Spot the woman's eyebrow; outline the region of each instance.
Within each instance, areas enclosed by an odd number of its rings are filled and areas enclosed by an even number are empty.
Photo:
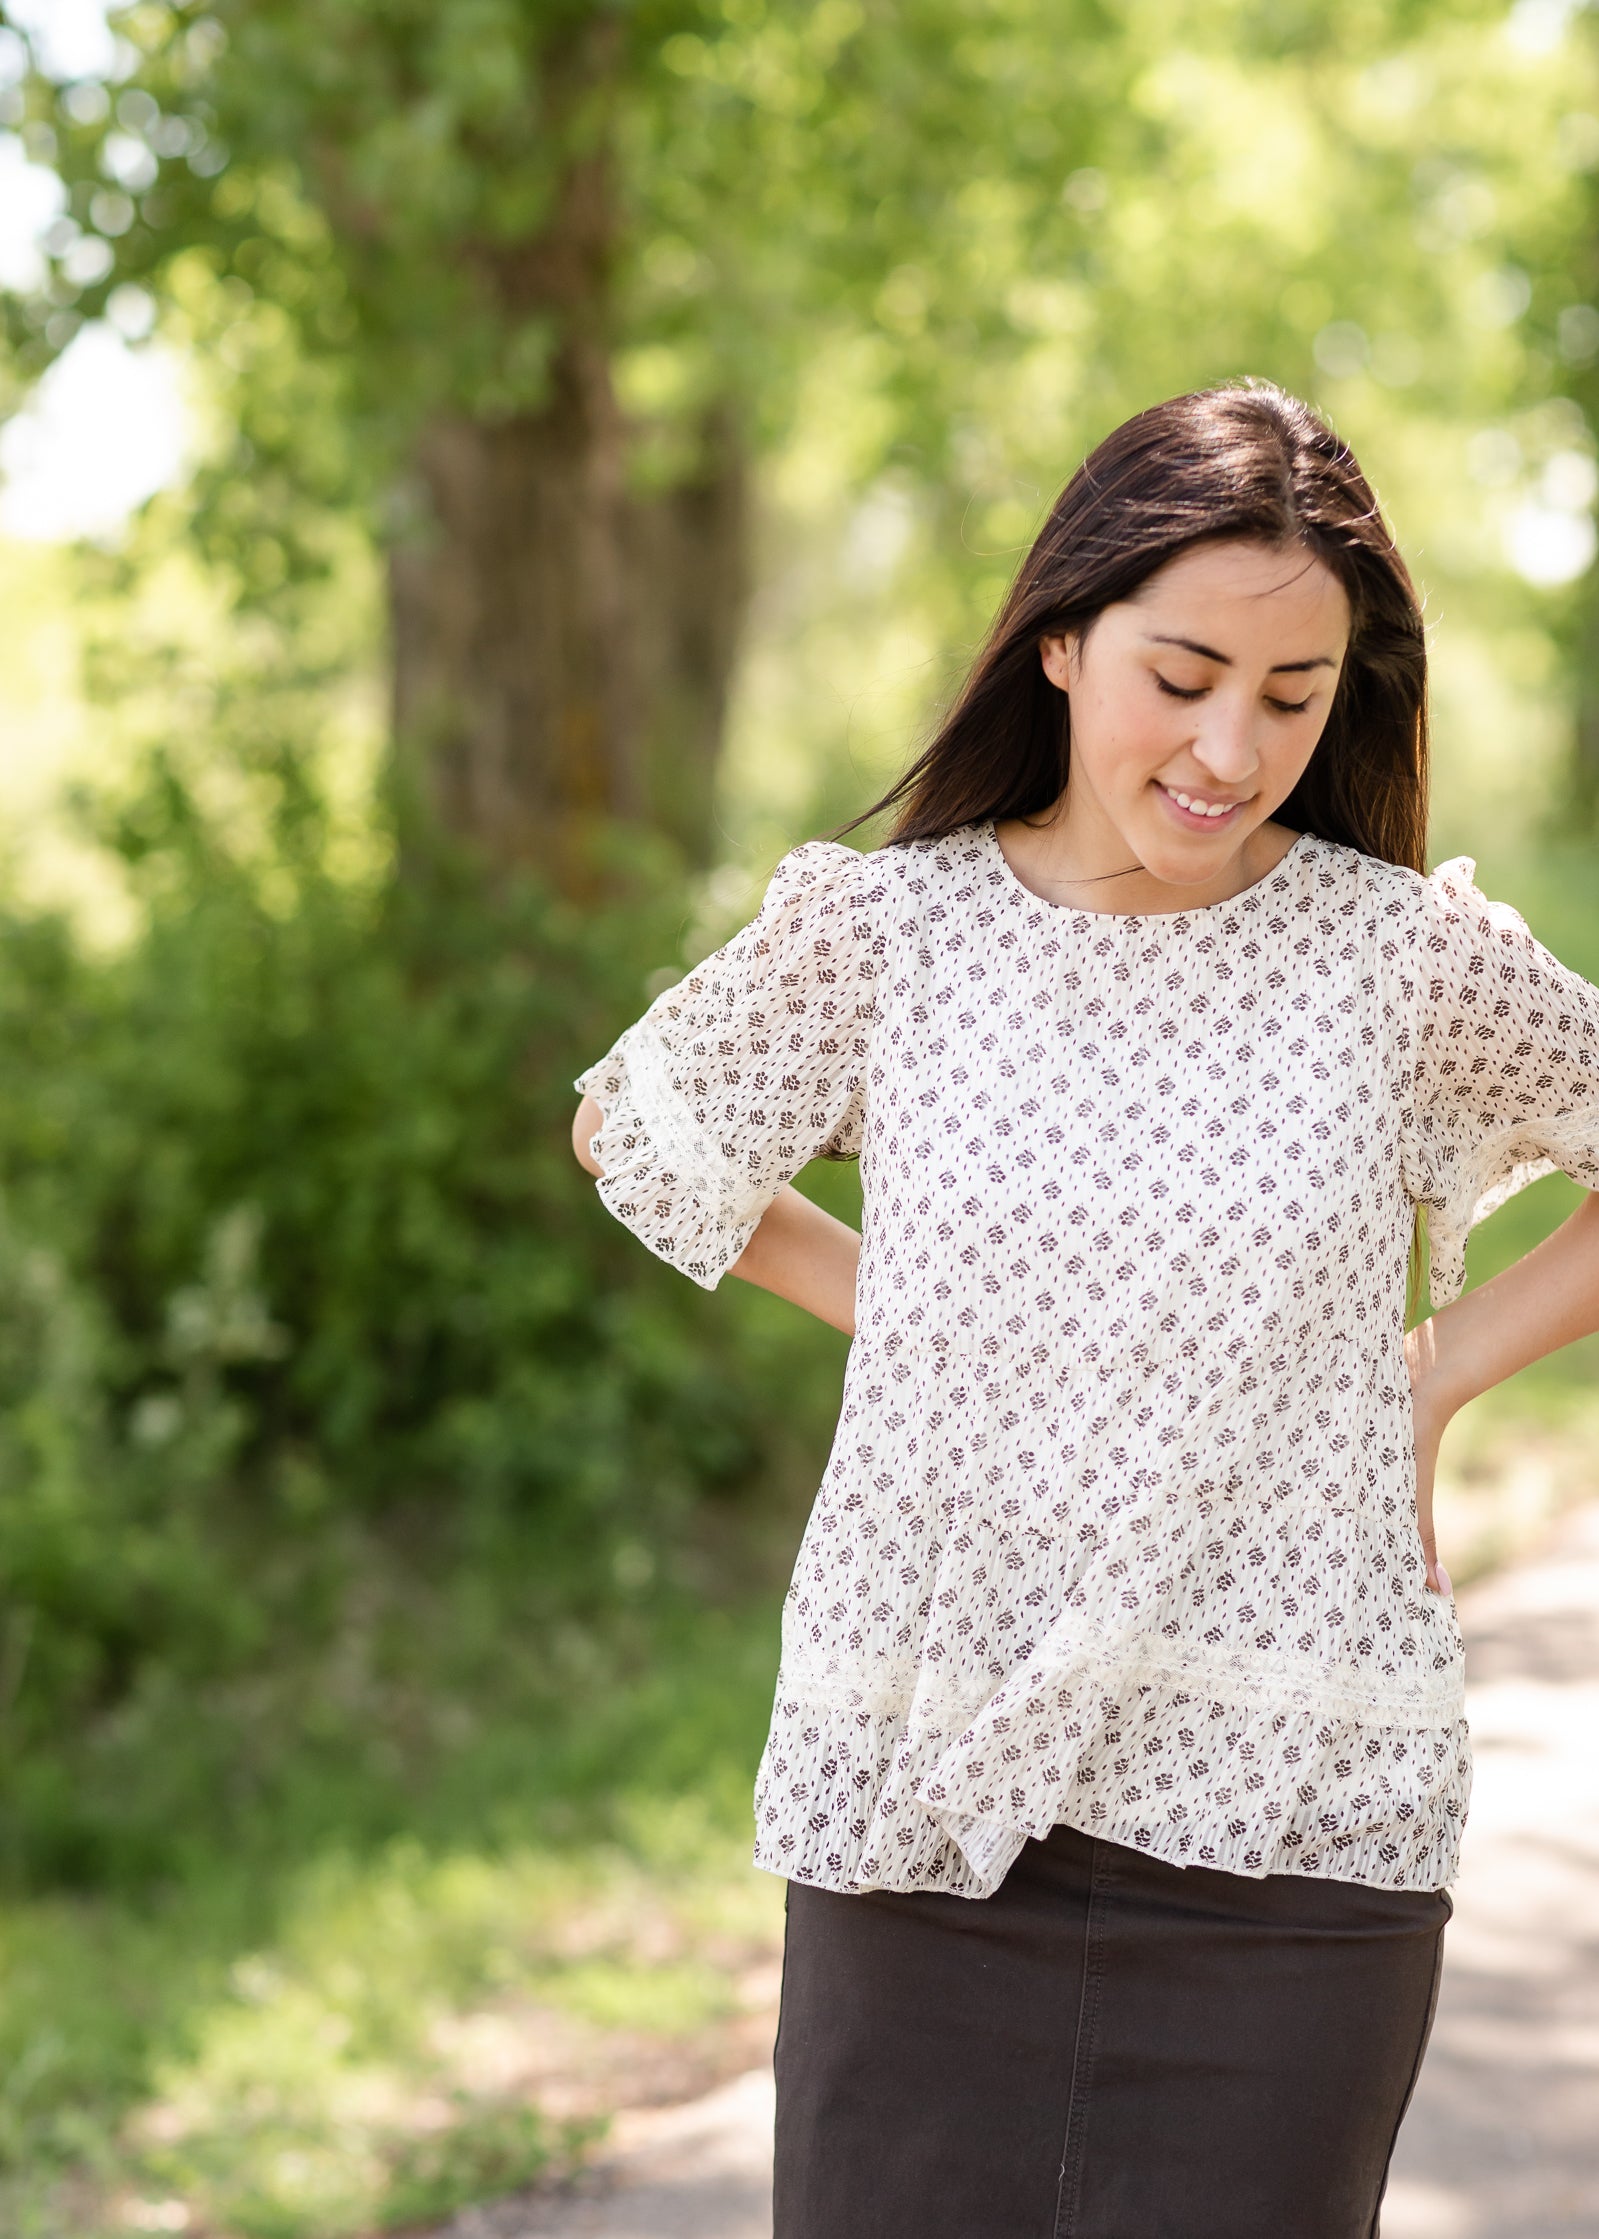
[[[1181,637],[1147,633],[1144,642],[1178,647],[1224,666],[1233,666],[1232,658],[1202,643]],[[1338,662],[1329,656],[1317,656],[1304,660],[1273,664],[1270,673],[1291,673],[1308,671],[1320,667],[1337,668]]]

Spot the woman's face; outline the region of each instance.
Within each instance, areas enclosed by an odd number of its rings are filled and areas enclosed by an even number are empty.
[[[1048,637],[1041,644],[1045,672],[1070,699],[1070,772],[1066,816],[1104,843],[1114,834],[1153,877],[1184,886],[1216,878],[1288,796],[1305,768],[1327,720],[1348,640],[1350,617],[1347,595],[1328,567],[1304,549],[1231,541],[1197,546],[1164,566],[1129,599],[1105,608],[1085,637]]]

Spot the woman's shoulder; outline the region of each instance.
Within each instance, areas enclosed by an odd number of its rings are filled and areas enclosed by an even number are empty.
[[[1475,859],[1468,855],[1453,856],[1424,873],[1341,843],[1314,837],[1313,860],[1316,887],[1327,896],[1340,895],[1350,913],[1359,912],[1373,930],[1390,934],[1410,946],[1435,947],[1467,932],[1480,939],[1528,936],[1526,921],[1511,904],[1488,897],[1477,884]]]
[[[980,826],[970,826],[937,838],[894,842],[872,849],[858,849],[838,840],[820,838],[802,842],[787,853],[774,868],[768,890],[768,903],[843,904],[858,912],[887,908],[971,878],[984,865]]]
[[[823,908],[841,904],[855,906],[867,901],[882,884],[880,852],[859,849],[836,839],[814,838],[797,843],[779,858],[768,875],[762,906],[763,915],[792,906]]]
[[[1316,834],[1308,834],[1305,855],[1312,898],[1349,920],[1358,921],[1366,932],[1408,946],[1450,911],[1491,908],[1474,885],[1474,864],[1469,857],[1458,857],[1427,873]]]
[[[825,972],[848,967],[870,978],[881,970],[895,916],[895,869],[890,850],[861,850],[834,839],[817,838],[795,845],[773,867],[758,912],[749,932],[761,952],[792,964],[808,958]]]

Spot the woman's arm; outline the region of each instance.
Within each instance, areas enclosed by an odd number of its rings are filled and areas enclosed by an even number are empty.
[[[854,1335],[855,1290],[860,1246],[859,1234],[789,1187],[784,1186],[768,1208],[746,1248],[729,1272],[793,1303],[849,1335]],[[600,1108],[593,1098],[584,1096],[572,1127],[574,1153],[585,1170],[598,1178],[602,1171],[588,1146],[603,1122]]]
[[[1453,1414],[1468,1401],[1550,1352],[1599,1330],[1599,1193],[1593,1193],[1551,1236],[1509,1268],[1412,1329],[1405,1338],[1415,1420],[1418,1520],[1427,1560],[1429,1585],[1439,1592],[1450,1592],[1448,1574],[1438,1562],[1432,1510],[1435,1470],[1442,1433]]]

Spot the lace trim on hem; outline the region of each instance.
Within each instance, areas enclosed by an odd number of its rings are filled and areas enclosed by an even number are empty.
[[[982,1759],[938,1731],[908,1731],[906,1721],[779,1700],[757,1784],[757,1866],[840,1892],[938,1890],[971,1897],[991,1895],[1022,1845],[1063,1823],[1165,1860],[1259,1877],[1282,1872],[1368,1882],[1378,1887],[1434,1890],[1453,1879],[1472,1789],[1469,1733],[1464,1719],[1402,1736],[1383,1762],[1372,1761],[1370,1733],[1319,1730],[1307,1719],[1251,1722],[1260,1730],[1228,1737],[1238,1748],[1230,1789],[1252,1770],[1264,1777],[1238,1794],[1147,1785],[1132,1761],[1149,1706],[1127,1705],[1105,1726],[1090,1703],[1057,1718],[1061,1748],[1035,1763],[1016,1732],[985,1736]],[[1145,1792],[1115,1794],[1131,1777]]]
[[[1259,1863],[1246,1862],[1256,1854],[1248,1838],[1232,1838],[1221,1829],[1190,1822],[1180,1832],[1151,1827],[1132,1814],[1110,1814],[1087,1825],[1066,1818],[1058,1822],[1178,1867],[1199,1866],[1255,1879],[1278,1875],[1351,1881],[1385,1889],[1430,1892],[1450,1886],[1458,1878],[1460,1839],[1465,1817],[1439,1825],[1425,1848],[1397,1878],[1381,1856],[1379,1838],[1372,1836],[1259,1852]],[[906,1873],[900,1860],[860,1875],[861,1858],[851,1868],[820,1852],[816,1841],[787,1847],[775,1833],[763,1833],[755,1843],[751,1861],[760,1870],[848,1895],[879,1889],[909,1893],[930,1889],[979,1901],[994,1894],[1030,1835],[1001,1821],[964,1821],[971,1833],[955,1834],[957,1814],[935,1825],[945,1861],[933,1879],[924,1872]],[[980,1826],[989,1830],[980,1848],[975,1833]],[[979,1869],[967,1841],[984,1861]]]
[[[1448,1673],[1424,1686],[1335,1681],[1321,1676],[1294,1676],[1295,1667],[1223,1654],[1210,1658],[1191,1652],[1167,1657],[1142,1646],[1128,1654],[1065,1643],[1055,1651],[1046,1646],[986,1694],[940,1687],[935,1673],[925,1664],[890,1673],[863,1674],[859,1682],[839,1673],[816,1672],[786,1657],[778,1681],[778,1697],[880,1716],[905,1717],[911,1712],[961,1728],[988,1714],[1002,1698],[1021,1700],[1037,1689],[1069,1682],[1109,1692],[1156,1686],[1180,1699],[1231,1700],[1252,1715],[1273,1711],[1310,1712],[1368,1724],[1432,1727],[1459,1718],[1464,1706],[1464,1659],[1457,1654]]]

